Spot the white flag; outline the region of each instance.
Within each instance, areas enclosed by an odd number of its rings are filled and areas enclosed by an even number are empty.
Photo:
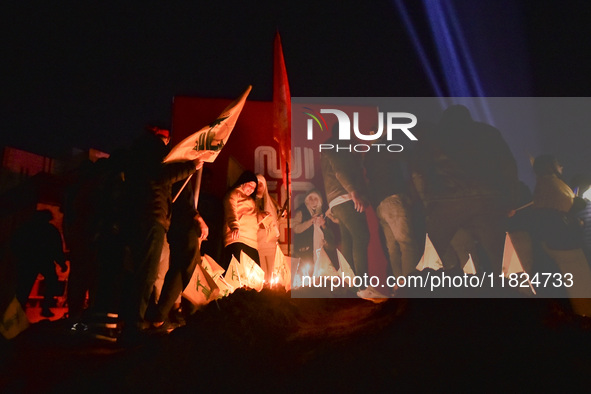
[[[426,234],[426,240],[424,253],[416,268],[419,272],[426,268],[430,268],[436,271],[444,267],[439,256],[432,243],[429,238],[428,234]]]
[[[258,291],[262,290],[264,286],[264,282],[265,274],[263,269],[251,258],[242,251],[241,250],[240,263],[243,268],[245,276],[246,281],[246,285]]]

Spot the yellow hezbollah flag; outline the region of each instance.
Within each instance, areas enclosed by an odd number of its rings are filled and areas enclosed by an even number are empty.
[[[215,282],[219,289],[219,298],[225,297],[234,292],[235,288],[225,281],[224,277],[220,275],[221,276],[219,276],[215,278]]]
[[[4,313],[0,322],[0,333],[7,339],[11,339],[15,337],[24,330],[29,327],[29,322],[20,304],[14,296],[12,302],[8,306]]]
[[[197,265],[189,283],[182,293],[183,296],[195,305],[204,305],[217,298],[220,290],[211,276],[201,265]]]
[[[243,283],[241,277],[241,273],[243,270],[240,264],[233,255],[228,268],[226,271],[224,278],[225,282],[235,289],[242,287]]]
[[[207,271],[214,280],[215,280],[225,272],[225,271],[222,267],[217,264],[213,258],[206,254],[202,257],[201,264],[203,268],[203,269]]]
[[[247,97],[253,87],[249,85],[242,95],[232,102],[213,122],[194,133],[173,147],[171,151],[163,160],[164,163],[199,159],[202,161],[211,163],[215,160],[226,143],[235,125],[243,107]]]

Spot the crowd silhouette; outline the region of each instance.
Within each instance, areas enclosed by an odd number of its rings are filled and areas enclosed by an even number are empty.
[[[589,252],[587,203],[561,179],[562,167],[552,155],[541,155],[532,163],[537,179],[534,193],[518,178],[516,162],[507,143],[495,127],[473,120],[466,106],[454,105],[444,111],[438,123],[423,123],[415,129],[418,141],[403,152],[321,152],[320,162],[324,188],[307,190],[302,204],[291,213],[293,236],[292,257],[315,265],[328,263],[337,273],[346,261],[355,275],[368,274],[368,249],[370,234],[365,212],[370,206],[376,213],[390,275],[405,277],[414,274],[425,249],[427,235],[440,258],[445,273],[461,276],[470,256],[478,273],[502,274],[505,239],[510,236],[525,273],[532,277],[538,272],[566,273],[571,271],[583,285],[568,293],[569,299],[583,299],[591,278],[588,261]],[[67,294],[68,316],[74,325],[89,321],[96,314],[118,313],[123,331],[120,338],[133,341],[146,332],[168,330],[182,324],[195,306],[181,306],[180,296],[201,260],[201,253],[207,253],[227,269],[233,257],[239,260],[242,251],[263,268],[267,283],[272,279],[275,254],[280,236],[278,224],[284,213],[279,203],[270,196],[265,177],[246,170],[230,188],[222,201],[208,194],[207,185],[212,171],[206,168],[198,212],[192,187],[183,188],[174,204],[172,200],[187,177],[203,167],[199,160],[162,164],[162,160],[169,151],[169,131],[162,127],[151,127],[128,149],[115,152],[107,159],[83,163],[67,189],[62,209],[64,213],[64,234],[70,265]],[[57,291],[56,264],[66,271],[62,240],[47,211],[39,211],[13,233],[11,248],[17,264],[17,299],[25,308],[32,285],[39,272],[46,279],[42,316],[52,317],[51,302]],[[394,295],[366,286],[353,289],[359,297],[372,299]],[[585,316],[591,312],[585,302],[572,302],[573,311]],[[158,271],[164,283],[157,284]]]

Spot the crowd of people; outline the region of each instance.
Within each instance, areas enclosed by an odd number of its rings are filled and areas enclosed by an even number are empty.
[[[37,211],[32,219],[20,227],[13,236],[12,249],[18,268],[18,299],[25,308],[37,273],[41,273],[46,284],[42,316],[53,317],[51,307],[57,284],[55,262],[67,271],[66,258],[70,263],[67,294],[68,316],[76,327],[95,316],[116,312],[123,326],[120,339],[133,341],[145,333],[169,331],[183,322],[196,308],[189,303],[181,306],[181,293],[190,281],[196,266],[201,262],[201,243],[209,239],[210,227],[195,207],[194,185],[183,187],[185,180],[204,166],[200,160],[162,163],[169,150],[170,135],[167,129],[151,126],[129,149],[116,152],[107,159],[84,163],[67,189],[62,209],[64,213],[63,230],[68,256],[64,255],[61,234],[51,222],[51,211]],[[223,252],[214,245],[207,248],[214,258],[227,268],[232,257],[239,259],[242,250],[264,269],[267,277],[271,277],[279,233],[277,224],[280,206],[269,194],[264,177],[245,171],[227,193],[223,202],[223,217],[208,216],[214,230],[212,245],[223,241]],[[204,198],[205,207],[216,205]],[[224,233],[215,230],[222,226]]]
[[[578,292],[568,294],[583,294],[591,288],[591,273],[585,256],[588,246],[583,241],[583,231],[590,226],[581,220],[586,203],[561,179],[562,169],[553,155],[541,155],[531,162],[538,180],[533,195],[527,186],[519,180],[516,162],[508,145],[497,128],[474,120],[466,106],[454,105],[446,109],[437,123],[422,123],[413,130],[419,139],[399,153],[372,150],[363,153],[329,150],[320,152],[325,194],[312,190],[302,205],[294,213],[294,256],[317,263],[320,239],[328,253],[336,244],[357,277],[368,273],[368,247],[370,235],[365,210],[371,206],[377,218],[385,256],[389,262],[389,274],[398,277],[417,273],[417,266],[425,250],[426,239],[431,240],[446,274],[463,276],[466,263],[471,258],[478,273],[490,273],[496,279],[508,269],[503,267],[503,256],[507,235],[511,239],[524,271],[532,278],[536,272],[566,272],[565,263],[577,265]],[[359,297],[376,298],[392,295],[383,293],[384,289],[356,288]],[[325,143],[329,145],[338,145],[338,126],[334,127],[332,136]],[[336,241],[329,222],[337,227],[340,241]],[[337,272],[340,263],[332,257]],[[319,210],[324,200],[328,206]],[[560,251],[571,251],[567,256]]]
[[[293,257],[317,264],[322,251],[337,272],[346,261],[356,276],[368,275],[368,248],[371,238],[365,211],[371,206],[375,212],[391,274],[398,277],[413,274],[423,254],[427,235],[440,257],[444,270],[450,274],[461,273],[468,256],[472,257],[478,271],[501,274],[506,232],[514,236],[514,244],[525,271],[531,274],[539,270],[537,254],[540,250],[555,261],[559,271],[564,256],[561,251],[578,251],[568,255],[569,263],[575,263],[591,283],[583,232],[589,225],[581,220],[586,205],[561,178],[562,168],[554,157],[542,154],[532,164],[538,180],[533,195],[519,179],[515,159],[499,131],[490,125],[474,121],[465,106],[450,106],[437,124],[423,124],[415,130],[420,140],[403,152],[322,152],[320,160],[324,190],[312,189],[305,194],[304,201],[292,214]],[[165,128],[151,127],[129,150],[114,153],[110,158],[82,165],[79,177],[70,184],[63,207],[65,240],[69,251],[70,270],[67,299],[70,320],[83,321],[90,312],[118,311],[124,328],[121,338],[135,338],[146,331],[168,329],[174,321],[182,321],[181,295],[201,258],[202,241],[223,243],[223,250],[212,257],[224,268],[244,253],[263,268],[267,283],[272,279],[282,208],[270,195],[264,176],[245,170],[229,189],[223,200],[223,215],[197,212],[193,187],[180,188],[184,181],[204,166],[200,160],[162,163],[169,150],[170,134]],[[67,269],[59,235],[45,212],[38,212],[33,219],[15,232],[12,245],[19,269],[17,297],[25,307],[34,276],[41,272],[48,284],[43,309],[44,316],[50,316],[50,300],[55,293],[54,262]],[[371,298],[389,296],[371,287],[354,288],[358,297]]]

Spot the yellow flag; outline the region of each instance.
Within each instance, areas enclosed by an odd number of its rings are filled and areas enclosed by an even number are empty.
[[[228,268],[225,274],[224,278],[225,282],[235,289],[239,288],[243,286],[241,275],[242,271],[243,271],[241,266],[234,256],[233,256]]]
[[[241,250],[240,263],[243,268],[246,281],[246,285],[258,291],[262,290],[264,286],[264,282],[265,274],[263,269],[252,259]]]
[[[7,339],[11,339],[15,337],[24,330],[29,327],[29,322],[26,315],[15,296],[5,311],[0,322],[0,333]]]
[[[198,159],[210,163],[214,161],[227,141],[237,121],[252,86],[249,85],[242,95],[235,100],[211,123],[205,126],[182,141],[173,147],[169,154],[163,160],[164,163],[170,162],[191,160]]]
[[[213,258],[206,254],[202,257],[201,264],[204,270],[206,270],[211,276],[214,280],[223,274],[225,271],[222,267],[217,264]]]
[[[220,275],[215,280],[215,282],[219,289],[219,298],[225,297],[234,292],[235,288],[225,281],[224,277]]]
[[[220,290],[211,276],[201,265],[197,265],[189,283],[182,293],[183,296],[195,305],[204,305],[217,298]]]

